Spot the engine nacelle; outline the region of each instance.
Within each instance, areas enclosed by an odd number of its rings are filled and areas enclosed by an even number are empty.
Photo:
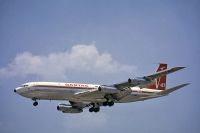
[[[57,107],[58,112],[59,111],[62,111],[64,113],[80,113],[84,110],[77,108],[75,108],[71,106],[64,104],[59,104]]]
[[[99,86],[98,90],[105,93],[114,94],[119,92],[121,91],[116,88],[111,86],[107,86],[101,85],[103,86]]]
[[[151,79],[149,79],[146,77],[137,77],[139,78],[131,79],[129,77],[128,82],[129,83],[135,85],[144,84],[151,83]]]

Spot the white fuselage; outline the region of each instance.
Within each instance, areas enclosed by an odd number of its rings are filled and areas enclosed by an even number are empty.
[[[19,87],[18,87],[15,89],[17,93],[25,97],[30,98],[44,99],[59,100],[68,100],[75,94],[84,91],[93,90],[91,89],[96,89],[100,86],[99,85],[89,84],[71,83],[52,82],[28,82],[30,83],[26,83]]]
[[[71,83],[51,82],[28,82],[30,83],[26,83],[21,86],[16,88],[15,91],[17,93],[25,97],[33,99],[56,100],[75,100],[86,102],[94,100],[94,99],[85,98],[88,100],[82,99],[74,99],[74,95],[87,91],[93,91],[98,90],[98,89],[100,85],[94,84],[89,84],[75,83]],[[118,102],[132,102],[140,100],[142,98],[149,98],[158,97],[160,96],[156,94],[161,91],[163,90],[160,90],[150,89],[146,88],[133,87],[131,88],[132,92],[131,94],[125,97],[119,101],[115,101]]]

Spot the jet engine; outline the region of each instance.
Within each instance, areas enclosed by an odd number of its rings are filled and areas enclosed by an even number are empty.
[[[70,105],[63,104],[59,104],[57,107],[58,112],[59,111],[62,111],[64,113],[79,113],[83,112],[83,110],[78,108],[73,107]]]
[[[102,85],[103,86],[99,86],[98,90],[104,93],[110,94],[114,94],[119,92],[121,91],[116,88],[115,87]]]
[[[130,79],[129,77],[128,82],[129,83],[133,85],[146,84],[153,82],[152,81],[150,78],[146,77],[136,77],[138,78]]]

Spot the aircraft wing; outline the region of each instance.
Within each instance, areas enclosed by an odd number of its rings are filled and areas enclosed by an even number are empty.
[[[104,99],[105,93],[102,92],[97,89],[95,89],[93,90],[81,92],[74,94],[73,98],[75,102],[76,100],[77,102],[80,98],[81,100],[82,101],[87,101],[100,102],[104,102],[106,101],[105,97]]]
[[[153,83],[155,79],[161,77],[165,75],[167,75],[182,69],[186,67],[175,67],[170,69],[169,69],[158,72],[157,73],[146,76],[140,78],[132,79],[128,79],[128,81],[120,83],[114,84],[113,86],[119,89],[122,89],[126,87],[142,86],[144,86],[152,83],[152,81]]]
[[[79,92],[73,95],[73,97],[76,101],[76,99],[81,99],[83,101],[101,102],[104,102],[108,100],[106,99],[118,100],[123,97],[131,93],[132,91],[130,87],[126,87],[120,90],[115,87],[111,86],[101,85],[96,89],[88,90],[87,91]],[[106,96],[107,98],[107,99],[105,98]]]

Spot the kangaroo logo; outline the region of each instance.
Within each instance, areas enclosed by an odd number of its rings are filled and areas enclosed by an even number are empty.
[[[160,69],[161,71],[166,69],[166,67],[160,67]]]
[[[160,87],[165,88],[166,86],[166,84],[165,83],[161,83],[160,86]]]

